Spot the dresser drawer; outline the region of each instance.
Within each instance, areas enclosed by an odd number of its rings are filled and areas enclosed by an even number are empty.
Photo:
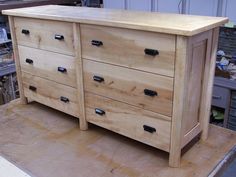
[[[72,24],[72,23],[53,21],[40,20],[28,18],[23,18],[15,17],[15,28],[17,40],[17,44],[32,47],[56,52],[69,55],[74,55]]]
[[[82,52],[82,57],[88,59],[119,65],[127,67],[168,76],[173,77],[174,75],[175,47],[175,35],[170,35],[141,31],[125,29],[106,27],[87,25],[81,25]],[[145,55],[145,48],[147,53]]]
[[[75,116],[79,116],[79,107],[77,104],[77,90],[71,87],[56,83],[56,82],[51,81],[22,72],[23,87],[25,96],[31,99],[51,107],[71,115]]]
[[[85,93],[86,111],[86,117],[88,121],[97,125],[108,129],[126,136],[142,142],[149,145],[156,147],[168,152],[169,151],[170,137],[171,122],[169,117],[163,116],[153,112],[148,111],[126,104],[110,99],[89,93]]]
[[[36,76],[42,77],[63,84],[68,85],[72,87],[76,87],[76,78],[75,65],[75,61],[74,57],[60,54],[41,50],[27,47],[23,46],[18,46],[20,61],[21,68],[23,72],[26,72]]]
[[[148,110],[160,113],[169,116],[172,114],[173,80],[172,78],[149,73],[139,71],[126,68],[97,62],[83,59],[84,79],[84,86],[86,91],[111,98],[120,101],[142,108]]]
[[[212,105],[215,106],[223,108],[227,108],[230,100],[229,101],[230,95],[230,90],[228,89],[216,86],[214,86],[213,89],[212,101]]]

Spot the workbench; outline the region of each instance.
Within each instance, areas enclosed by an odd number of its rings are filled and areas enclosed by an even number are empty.
[[[219,27],[229,20],[224,17],[208,17],[173,14],[138,12],[92,8],[73,7],[49,5],[45,6],[7,10],[3,11],[9,18],[14,49],[22,104],[26,104],[33,100],[41,103],[80,119],[80,130],[87,130],[89,122],[159,149],[169,153],[169,166],[174,167],[180,167],[181,152],[194,138],[200,134],[203,141],[207,141],[213,82]]]
[[[180,168],[172,168],[168,167],[168,153],[143,144],[94,125],[89,124],[89,131],[80,131],[78,124],[78,119],[35,102],[25,105],[23,105],[17,100],[0,107],[0,155],[2,156],[32,176],[43,177],[43,176],[52,177],[115,177],[206,177],[212,177],[216,174],[219,174],[236,155],[233,149],[236,144],[236,133],[226,129],[212,125],[210,124],[208,142],[203,142],[199,141],[192,146],[194,147],[188,147],[183,154]]]

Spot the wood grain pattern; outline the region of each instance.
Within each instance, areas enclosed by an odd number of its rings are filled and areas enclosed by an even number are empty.
[[[183,122],[183,140],[182,140],[186,145],[188,139],[189,142],[194,136],[193,133],[197,133],[194,135],[196,136],[202,130],[200,121],[201,117],[200,114],[201,110],[201,106],[202,94],[203,90],[202,83],[204,78],[204,74],[205,64],[206,60],[209,60],[211,48],[212,32],[213,31],[208,31],[192,37],[189,40],[188,60],[187,65],[187,74],[186,75],[188,82],[187,86],[186,84],[187,93],[185,99],[185,103]],[[200,124],[197,129],[196,127],[199,123]],[[195,131],[193,131],[194,127],[195,127]],[[191,131],[192,133],[188,133]]]
[[[17,39],[15,29],[14,17],[9,16],[8,19],[11,33],[12,43],[13,50],[14,54],[14,59],[16,66],[17,77],[19,92],[20,96],[20,100],[22,104],[27,104],[27,98],[25,96],[22,83],[21,69],[19,57],[19,53],[17,45]]]
[[[27,47],[18,45],[20,63],[22,71],[25,72],[29,73],[33,75],[48,79],[56,82],[76,88],[76,80],[75,63],[75,59],[74,57],[60,54],[32,48]],[[66,73],[63,73],[58,71],[58,67],[62,67],[67,69]],[[33,60],[33,64],[30,64],[26,63],[26,59],[30,59]]]
[[[183,127],[183,131],[184,135],[189,132],[192,128],[196,126],[199,121],[199,114],[201,97],[202,87],[202,79],[204,67],[204,62],[206,57],[207,43],[207,39],[203,39],[199,41],[192,39],[191,38],[190,43],[189,52],[188,56],[189,56],[188,60],[187,73],[189,73],[187,76],[188,83],[186,86],[187,92],[185,97],[185,101],[186,105],[184,110]]]
[[[74,56],[74,51],[73,40],[72,23],[53,21],[48,21],[29,18],[24,18],[16,17],[15,20],[15,31],[17,39],[18,44],[26,46],[40,49],[47,50],[60,53]],[[64,39],[62,40],[57,40],[55,39],[55,35],[63,35]],[[26,35],[22,33],[22,29],[24,29],[29,30],[30,34]]]
[[[158,119],[164,117],[158,114],[138,108],[110,99],[96,95],[92,94],[86,92],[85,96],[86,98],[86,116],[88,121],[95,124],[113,131],[144,143],[158,148],[163,150],[169,152],[170,136],[170,132],[171,122],[160,119]],[[147,132],[143,130],[143,125],[147,125],[155,128],[157,132],[151,133]],[[95,113],[96,107],[105,111],[105,115],[102,116]]]
[[[34,100],[64,112],[80,118],[80,128],[85,131],[88,127],[88,121],[95,124],[165,151],[169,153],[169,167],[180,167],[181,149],[198,134],[202,131],[202,140],[206,140],[208,134],[209,118],[217,45],[219,26],[227,22],[228,18],[220,17],[207,17],[171,14],[133,12],[118,10],[98,9],[74,7],[50,6],[45,6],[4,11],[3,13],[15,16],[9,18],[11,29],[13,33],[13,46],[16,56],[16,60],[22,102],[27,102],[25,96],[30,100]],[[68,78],[57,75],[55,69],[58,64],[63,65],[69,68]],[[149,56],[143,51],[147,49],[158,50],[159,55]],[[25,65],[24,61],[27,57],[35,60],[35,66]],[[91,40],[101,41],[100,46],[92,45]],[[60,100],[61,95],[71,100],[67,103]],[[63,35],[62,40],[54,40],[56,34]],[[22,34],[22,29],[30,30],[28,35]],[[94,81],[94,76],[102,78],[101,82]],[[147,95],[147,89],[151,95]]]
[[[186,145],[197,135],[201,132],[201,127],[199,121],[194,127],[185,134],[182,138],[182,143],[181,141],[182,147],[182,148]]]
[[[161,76],[139,71],[133,70],[125,68],[106,64],[83,59],[84,78],[85,90],[94,93],[104,96],[127,103],[141,108],[160,113],[164,115],[171,116],[172,114],[173,80],[172,78]],[[143,93],[145,89],[156,91],[158,95],[156,96],[148,96]],[[94,75],[95,76],[103,77],[104,81],[100,83],[93,80]]]
[[[104,27],[92,25],[81,25],[82,52],[82,57],[84,58],[122,66],[136,69],[172,77],[174,76],[175,45],[175,35],[167,35],[163,34],[132,30],[118,28]],[[149,49],[159,50],[159,55],[154,56],[146,55],[144,51],[146,48]],[[98,47],[90,44],[92,40],[102,41],[103,45]]]
[[[224,17],[216,17],[198,16],[188,15],[172,14],[143,12],[127,11],[123,10],[105,9],[94,8],[76,7],[70,7],[50,5],[46,6],[27,8],[7,10],[2,11],[3,14],[8,15],[35,18],[48,19],[64,21],[71,22],[76,22],[86,24],[92,24],[108,26],[112,26],[133,29],[173,34],[191,36],[211,29],[221,25],[227,23],[228,18]]]
[[[200,119],[200,123],[202,127],[202,133],[201,138],[204,142],[207,139],[208,135],[209,122],[211,105],[212,96],[214,77],[215,66],[217,49],[218,44],[219,28],[215,28],[212,32],[212,40],[208,42],[212,44],[208,46],[208,57],[207,57],[205,62],[204,77],[202,85],[203,89],[201,102]]]
[[[25,96],[35,101],[39,102],[48,106],[66,113],[72,115],[76,117],[79,117],[80,113],[76,95],[78,91],[74,88],[60,84],[38,77],[22,72],[23,85]],[[67,103],[62,102],[60,99],[61,96],[65,97],[69,99],[69,102]],[[30,90],[28,86],[32,86],[38,88],[35,92]]]
[[[83,70],[81,52],[81,39],[80,28],[79,24],[73,23],[73,34],[75,50],[75,56],[76,60],[75,64],[76,72],[76,78],[77,92],[76,94],[78,102],[78,106],[80,111],[80,129],[83,130],[87,130],[88,128],[88,123],[86,119],[85,110],[84,90],[84,89]]]
[[[182,128],[183,122],[182,123],[183,118],[183,114],[185,106],[185,97],[187,92],[186,88],[187,80],[186,73],[187,69],[188,51],[189,51],[188,38],[186,37],[181,36],[177,36],[176,45],[176,65],[175,74],[174,87],[173,108],[172,124],[171,129],[171,139],[170,148],[169,165],[172,167],[179,167],[180,165],[181,150],[182,148],[181,144],[183,127]]]

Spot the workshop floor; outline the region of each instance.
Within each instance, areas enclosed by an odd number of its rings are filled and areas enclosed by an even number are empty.
[[[0,155],[11,162],[31,176],[42,177],[169,177],[173,176],[178,177],[206,177],[227,153],[236,143],[236,133],[215,126],[211,126],[210,131],[210,136],[207,142],[198,142],[189,150],[183,154],[181,168],[168,168],[168,154],[164,152],[103,129],[91,124],[88,131],[80,131],[78,125],[78,119],[69,116],[39,104],[33,103],[26,105],[19,105],[17,101],[11,103],[0,107]]]

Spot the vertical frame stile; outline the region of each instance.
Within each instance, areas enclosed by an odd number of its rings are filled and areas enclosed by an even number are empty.
[[[22,77],[21,72],[21,68],[20,64],[19,53],[17,43],[15,28],[14,21],[14,17],[12,16],[10,16],[8,17],[10,29],[12,41],[13,50],[15,62],[17,75],[18,86],[20,95],[20,102],[23,104],[27,104],[28,102],[28,101],[24,94],[23,85]]]
[[[82,53],[81,46],[81,41],[80,28],[79,24],[73,23],[73,30],[74,46],[76,63],[75,64],[76,71],[77,89],[77,94],[78,104],[80,112],[79,114],[80,122],[80,129],[83,130],[87,130],[88,128],[88,122],[86,121],[85,108],[84,90],[83,79],[83,73],[82,58],[81,51]]]
[[[214,76],[216,57],[218,42],[219,31],[219,27],[218,27],[214,29],[213,28],[212,36],[209,41],[208,44],[207,49],[210,53],[208,57],[206,57],[205,66],[204,77],[203,84],[203,88],[201,104],[200,117],[200,121],[202,129],[201,140],[205,141],[206,140],[208,136],[209,123],[211,104],[213,88]]]
[[[184,36],[177,36],[176,39],[176,56],[175,69],[174,90],[173,112],[171,130],[171,141],[170,148],[169,165],[172,167],[179,167],[180,165],[181,152],[182,144],[181,146],[182,136],[182,125],[183,113],[185,105],[185,100],[184,102],[186,90],[186,74],[187,68],[188,48],[189,48],[188,43],[188,38]]]

